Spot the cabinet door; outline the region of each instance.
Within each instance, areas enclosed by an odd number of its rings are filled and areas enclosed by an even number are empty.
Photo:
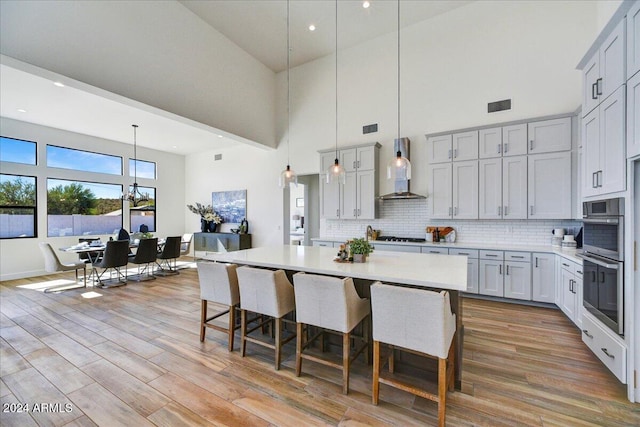
[[[478,285],[479,273],[479,260],[471,258],[467,262],[468,267],[467,284],[467,288],[466,292],[471,293],[477,294],[479,291]]]
[[[340,150],[339,153],[340,164],[343,166],[346,172],[353,172],[357,170],[357,148],[353,148],[349,149]]]
[[[575,283],[574,284],[574,288],[576,300],[576,305],[574,319],[574,323],[580,328],[582,328],[583,298],[583,279],[582,274],[577,274],[577,272],[574,276]]]
[[[600,75],[601,81],[598,82],[597,88],[600,102],[615,92],[625,81],[625,31],[625,20],[623,19],[604,42],[599,50],[600,55],[599,62]]]
[[[453,150],[452,157],[453,161],[464,161],[478,159],[478,131],[470,131],[461,133],[453,134],[452,141],[452,146]]]
[[[372,146],[357,148],[357,156],[356,165],[358,170],[373,170],[376,168],[375,161],[375,153],[376,147]]]
[[[533,253],[532,278],[532,300],[540,302],[555,303],[555,279],[555,255],[546,253]]]
[[[593,56],[587,63],[582,71],[583,81],[583,89],[582,112],[583,117],[587,115],[591,111],[598,106],[599,102],[597,87],[599,76],[599,52],[596,52]]]
[[[634,76],[640,69],[640,2],[636,2],[631,8],[627,14],[626,20],[627,30],[627,36],[626,40],[627,46],[627,52],[626,56],[627,66],[627,78]]]
[[[495,158],[493,159],[480,160],[478,163],[479,169],[479,219],[502,219],[502,158]]]
[[[452,160],[452,134],[444,135],[427,138],[427,162],[430,164],[449,162]]]
[[[504,219],[527,219],[527,156],[507,157],[502,159],[503,182],[502,183],[502,198],[503,202],[502,213]]]
[[[523,300],[531,300],[531,264],[527,262],[519,262],[505,261],[504,290],[504,297]]]
[[[597,194],[598,190],[598,174],[600,167],[600,110],[597,108],[583,118],[582,123],[582,196],[587,197]]]
[[[376,188],[375,171],[371,170],[363,170],[357,172],[357,186],[356,191],[357,203],[356,201],[357,217],[360,219],[375,219],[376,215],[376,203],[375,199],[376,195]]]
[[[528,151],[529,154],[533,154],[571,150],[571,120],[569,116],[565,118],[547,120],[536,122],[528,123],[528,138],[529,142]]]
[[[479,130],[479,159],[501,157],[503,149],[502,134],[502,128],[498,127],[497,128],[485,129]]]
[[[627,82],[627,135],[626,139],[627,149],[627,158],[631,158],[640,155],[640,72]]]
[[[522,124],[508,126],[502,127],[503,156],[515,156],[527,154],[527,124]]]
[[[431,165],[428,168],[429,190],[428,202],[430,207],[430,216],[433,218],[452,218],[452,163],[441,163],[443,164]]]
[[[340,217],[340,184],[336,183],[326,183],[326,170],[334,163],[335,153],[331,152],[332,153],[323,153],[320,157],[320,172],[319,176],[320,198],[320,214],[322,218],[331,219],[336,219]]]
[[[528,187],[529,219],[571,219],[571,152],[554,153],[528,156]]]
[[[575,318],[577,294],[575,290],[575,279],[573,274],[569,271],[563,268],[561,272],[562,294],[562,303],[560,307],[567,317],[573,321]]]
[[[453,218],[458,219],[478,219],[478,160],[474,160],[463,162],[453,162]]]
[[[355,172],[347,172],[346,175],[345,184],[341,186],[340,190],[340,219],[353,219],[357,218],[357,178],[358,174]]]
[[[620,86],[616,92],[599,105],[600,113],[600,171],[598,179],[598,193],[603,194],[625,190],[626,184],[625,128],[625,86]]]
[[[480,260],[479,283],[479,294],[503,297],[504,295],[503,270],[503,265],[502,261]]]

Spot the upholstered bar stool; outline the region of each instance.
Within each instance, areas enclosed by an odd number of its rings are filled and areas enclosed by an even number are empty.
[[[283,270],[269,270],[244,266],[237,269],[238,281],[240,293],[241,323],[241,356],[245,356],[247,341],[267,347],[275,350],[275,369],[279,371],[281,360],[281,347],[296,336],[292,335],[285,339],[282,338],[282,327],[283,317],[295,309],[294,289]],[[264,321],[247,331],[247,311],[272,317],[275,322],[275,345],[249,336],[248,334],[264,325]]]
[[[445,291],[437,292],[426,290],[387,285],[376,282],[371,287],[373,334],[373,387],[372,398],[373,404],[377,405],[379,397],[379,383],[387,384],[438,403],[438,412],[439,426],[445,426],[446,391],[453,391],[453,366],[455,353],[452,343],[456,328],[455,314],[451,312],[449,293]],[[381,342],[390,345],[399,350],[403,350],[422,355],[438,358],[438,395],[433,394],[402,381],[380,377],[380,346]],[[389,361],[390,372],[393,371],[392,361],[393,349]]]
[[[237,267],[235,264],[231,264],[207,262],[197,262],[197,268],[200,288],[201,304],[200,341],[204,342],[206,328],[208,327],[228,334],[228,350],[233,352],[235,330],[241,326],[236,324],[236,307],[240,301],[238,282],[236,271]],[[207,305],[208,301],[223,305],[228,308],[208,318]],[[230,315],[227,329],[210,322],[226,314]]]
[[[347,395],[349,388],[349,374],[351,362],[367,347],[367,328],[363,327],[363,337],[356,337],[351,334],[354,328],[370,314],[369,300],[360,298],[355,289],[353,278],[340,278],[301,273],[297,273],[293,276],[296,307],[297,336],[296,357],[296,375],[300,376],[303,358],[343,370],[343,393]],[[341,364],[309,354],[304,354],[304,349],[310,345],[318,336],[322,337],[322,330],[309,339],[305,340],[304,325],[310,325],[343,335],[343,351]],[[352,338],[360,338],[362,342],[353,355],[350,355],[351,342]]]

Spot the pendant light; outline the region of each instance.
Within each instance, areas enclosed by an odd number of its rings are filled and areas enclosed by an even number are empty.
[[[339,163],[337,146],[338,144],[338,1],[336,0],[335,5],[335,53],[336,57],[335,64],[335,92],[336,116],[335,147],[336,157],[334,161],[334,164],[329,167],[326,174],[326,183],[335,183],[346,184],[346,175],[344,167]]]
[[[387,180],[407,180],[411,179],[411,163],[407,158],[403,156],[401,151],[398,149],[394,158],[390,160],[387,166]],[[397,50],[398,54],[397,70],[398,84],[397,92],[398,100],[398,116],[397,121],[398,129],[396,143],[401,142],[402,138],[400,132],[401,127],[400,122],[400,80],[400,0],[398,0],[397,3],[398,36],[397,38],[398,46]],[[402,144],[396,144],[399,148]]]
[[[287,0],[287,164],[286,169],[281,172],[279,182],[279,186],[282,188],[289,188],[291,183],[297,186],[297,174],[290,168],[290,143],[289,139],[290,133],[290,23],[289,0]]]
[[[141,193],[138,186],[137,181],[137,142],[136,133],[138,125],[134,124],[132,125],[134,132],[134,182],[132,187],[129,192],[124,193],[121,199],[124,201],[128,201],[133,204],[134,207],[137,207],[139,203],[148,201],[149,197],[147,193]]]

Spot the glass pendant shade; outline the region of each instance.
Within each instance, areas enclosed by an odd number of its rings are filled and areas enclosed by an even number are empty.
[[[281,188],[289,188],[291,184],[298,185],[297,174],[290,167],[290,165],[287,165],[285,170],[282,171],[280,175],[279,184]]]
[[[402,152],[398,151],[395,158],[392,159],[387,165],[387,180],[411,180],[411,163],[406,157],[402,156]]]
[[[333,165],[328,168],[326,175],[327,175],[326,180],[328,184],[332,183],[336,183],[345,184],[346,180],[346,174],[345,170],[343,166],[339,164],[339,160],[336,158]]]

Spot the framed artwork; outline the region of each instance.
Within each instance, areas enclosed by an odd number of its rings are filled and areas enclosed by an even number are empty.
[[[304,198],[296,198],[296,207],[304,207]]]
[[[233,191],[212,192],[212,207],[220,216],[224,223],[239,223],[246,218],[246,190],[237,190]]]

